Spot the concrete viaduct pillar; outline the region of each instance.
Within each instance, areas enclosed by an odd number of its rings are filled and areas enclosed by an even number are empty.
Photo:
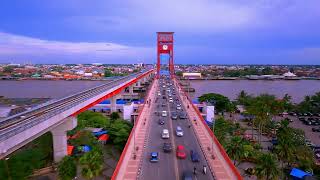
[[[133,91],[133,85],[132,85],[130,86],[129,87],[129,93],[131,96],[134,92]]]
[[[116,104],[117,106],[116,101],[118,97],[118,95],[115,95],[111,97],[110,100],[110,107],[111,113],[114,112],[116,112],[117,109],[115,108],[117,107]]]
[[[63,123],[57,126],[51,130],[52,135],[53,139],[54,160],[55,162],[59,162],[63,157],[67,155],[67,131],[70,130],[71,130],[77,126],[77,121],[76,117],[74,117],[70,116],[65,119]]]

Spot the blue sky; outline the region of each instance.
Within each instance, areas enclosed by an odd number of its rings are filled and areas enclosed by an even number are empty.
[[[314,0],[220,0],[164,0],[160,1],[140,0],[62,0],[47,1],[43,0],[2,0],[0,4],[0,63],[21,63],[25,62],[42,63],[133,63],[140,62],[151,63],[155,62],[156,56],[156,31],[175,31],[175,63],[235,64],[320,64],[320,0]]]

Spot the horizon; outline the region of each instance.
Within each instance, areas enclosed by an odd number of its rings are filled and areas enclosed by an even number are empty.
[[[320,65],[320,24],[315,20],[320,18],[320,1],[312,0],[307,2],[282,0],[278,0],[270,2],[262,1],[252,2],[248,0],[209,1],[201,0],[196,2],[179,0],[172,2],[168,0],[160,2],[152,2],[140,0],[134,2],[127,0],[123,2],[114,1],[80,2],[73,0],[67,2],[60,0],[52,2],[46,2],[35,0],[24,2],[15,0],[8,2],[2,2],[0,13],[0,63],[24,63],[26,59],[34,64],[46,64],[50,63],[59,64],[67,62],[73,64],[93,63],[99,61],[104,64],[112,64],[120,62],[124,64],[130,64],[142,62],[147,64],[156,62],[156,31],[173,31],[175,39],[175,64],[215,64],[232,65],[236,64],[247,65],[253,64],[268,65]]]

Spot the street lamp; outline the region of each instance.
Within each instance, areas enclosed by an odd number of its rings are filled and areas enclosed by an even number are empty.
[[[133,120],[133,142],[134,146],[133,155],[135,160],[136,156],[136,152],[135,139],[135,127],[136,129],[135,125],[136,127],[135,120],[135,115],[134,113]]]
[[[9,157],[6,157],[5,160],[5,165],[8,178],[8,180],[11,180],[10,172],[9,171],[8,162],[7,162],[9,159]]]

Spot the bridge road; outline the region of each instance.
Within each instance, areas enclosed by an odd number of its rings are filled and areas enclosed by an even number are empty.
[[[160,87],[161,96],[158,96],[158,100],[151,109],[152,116],[150,120],[152,121],[149,130],[149,136],[146,149],[143,156],[142,171],[139,179],[143,179],[147,180],[151,179],[153,180],[162,179],[160,180],[182,179],[183,172],[187,171],[192,172],[194,167],[198,168],[197,169],[197,174],[193,179],[213,179],[212,175],[209,171],[206,175],[202,174],[203,165],[208,166],[202,153],[200,149],[195,135],[192,128],[188,129],[189,120],[180,120],[182,119],[174,120],[171,119],[171,112],[176,111],[176,103],[170,103],[165,99],[163,99],[163,91],[165,88]],[[175,150],[177,145],[182,145],[186,147],[187,158],[181,160],[176,157]],[[191,160],[190,154],[190,150],[196,150],[199,154],[200,158],[200,162],[194,164]],[[172,149],[173,149],[171,153],[163,153],[162,147],[164,142],[171,142],[173,146]],[[159,152],[159,162],[156,163],[152,163],[149,161],[151,152]],[[181,126],[184,131],[184,137],[176,137],[175,130],[178,125]],[[169,129],[170,138],[165,140],[161,138],[161,133],[162,129]],[[165,125],[159,125],[157,121],[161,118],[165,118]],[[161,111],[165,111],[169,112],[167,117],[161,117]],[[155,111],[160,112],[159,116],[154,113]],[[166,98],[169,98],[166,92]],[[162,104],[166,105],[163,108]],[[185,109],[181,111],[186,112]]]
[[[152,103],[151,111],[148,113],[151,113],[149,132],[149,136],[147,141],[147,145],[142,158],[143,158],[141,174],[139,179],[144,180],[157,180],[157,179],[161,180],[165,179],[166,180],[177,179],[177,165],[176,158],[174,152],[168,153],[164,153],[162,147],[164,142],[171,142],[172,135],[170,131],[170,126],[169,121],[170,123],[169,113],[167,117],[162,117],[161,114],[162,111],[168,111],[168,107],[167,104],[163,108],[162,103],[167,103],[166,100],[161,98],[163,96],[158,96],[156,103]],[[155,163],[150,163],[150,152],[159,152],[159,162]],[[169,129],[170,135],[170,139],[162,139],[161,136],[162,129]],[[158,123],[159,119],[165,119],[165,125],[159,125]]]

